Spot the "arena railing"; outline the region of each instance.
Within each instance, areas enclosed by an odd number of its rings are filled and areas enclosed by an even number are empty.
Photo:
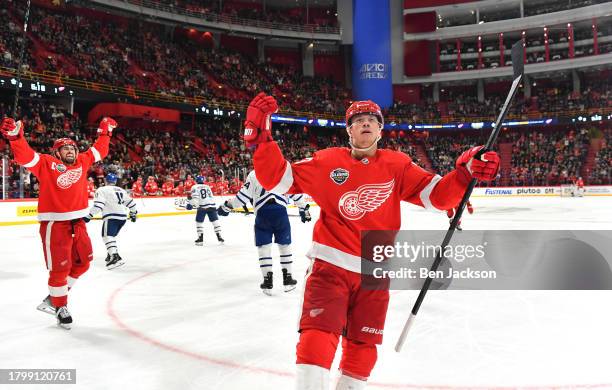
[[[106,93],[136,99],[147,99],[159,102],[182,104],[198,107],[205,105],[222,109],[242,112],[246,111],[248,104],[207,98],[202,96],[191,97],[167,94],[139,89],[131,87],[115,86],[108,84],[77,79],[52,71],[46,70],[40,73],[27,70],[22,72],[22,83],[28,80],[48,83],[59,86],[79,88],[94,92]],[[583,109],[523,113],[519,114],[508,114],[507,119],[512,120],[538,119],[544,117],[575,117],[579,115],[592,114],[608,115],[612,113],[612,106]],[[279,114],[298,117],[317,118],[324,118],[339,121],[344,121],[344,115],[321,112],[303,111],[284,109]],[[491,121],[494,117],[488,116],[441,116],[435,119],[424,118],[423,121],[442,123]],[[404,118],[412,114],[402,115],[390,114],[385,115],[386,122],[413,123]],[[0,76],[16,76],[17,72],[15,68],[0,67]]]
[[[341,30],[339,27],[323,26],[312,24],[295,24],[271,22],[262,20],[241,18],[230,15],[220,14],[210,12],[191,10],[181,7],[172,7],[158,2],[154,0],[122,0],[123,2],[146,8],[149,8],[170,13],[200,18],[210,22],[223,23],[245,26],[286,31],[290,31],[310,33],[340,34]]]

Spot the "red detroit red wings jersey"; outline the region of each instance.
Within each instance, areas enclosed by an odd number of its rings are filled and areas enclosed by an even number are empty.
[[[374,156],[358,160],[352,157],[349,148],[332,148],[319,151],[311,158],[291,164],[285,160],[276,142],[268,142],[259,145],[254,155],[254,165],[257,178],[267,190],[278,193],[308,193],[320,207],[321,211],[313,232],[313,244],[308,254],[310,258],[317,258],[354,272],[360,272],[360,232],[366,230],[399,230],[401,224],[400,201],[406,201],[430,209],[444,211],[456,205],[460,200],[471,178],[458,171],[453,171],[443,177],[428,172],[413,163],[410,157],[403,153],[384,149],[378,150]]]
[[[34,174],[39,181],[38,221],[62,221],[80,218],[88,215],[88,189],[87,172],[93,163],[99,161],[108,154],[109,136],[100,136],[93,146],[85,152],[79,153],[74,164],[67,165],[51,155],[40,154],[31,149],[24,137],[10,143],[16,161]]]

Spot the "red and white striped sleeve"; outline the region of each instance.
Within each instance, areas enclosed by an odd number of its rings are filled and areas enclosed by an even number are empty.
[[[460,201],[471,179],[462,172],[454,170],[442,177],[438,175],[430,173],[426,171],[411,161],[410,163],[406,165],[402,176],[401,187],[401,199],[428,209],[433,210],[445,211],[456,206]]]
[[[29,145],[24,137],[21,137],[18,139],[10,142],[11,148],[13,152],[15,160],[18,164],[29,170],[31,172],[38,177],[40,170],[41,155],[32,149]]]
[[[314,158],[309,158],[293,163],[288,162],[284,157],[277,143],[273,141],[259,144],[253,156],[253,162],[257,179],[266,190],[276,193],[283,194],[292,194],[307,193],[312,195],[316,188],[317,153]]]

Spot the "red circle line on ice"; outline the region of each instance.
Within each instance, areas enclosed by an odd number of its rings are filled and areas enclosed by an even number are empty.
[[[295,373],[263,367],[258,367],[237,363],[227,360],[214,358],[201,353],[190,351],[158,340],[126,324],[115,311],[114,305],[116,298],[130,286],[142,280],[158,273],[200,262],[199,260],[179,264],[149,272],[130,280],[112,292],[107,302],[107,313],[114,323],[121,329],[131,336],[156,347],[194,359],[220,366],[240,369],[256,373],[264,373],[284,377],[294,377]],[[395,389],[447,390],[557,390],[612,389],[612,383],[606,384],[574,385],[545,385],[531,386],[525,385],[515,386],[462,386],[423,384],[411,384],[389,383],[368,382],[368,387]]]

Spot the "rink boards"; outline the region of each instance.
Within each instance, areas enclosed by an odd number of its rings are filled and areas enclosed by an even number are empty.
[[[136,199],[139,218],[144,217],[170,216],[195,213],[195,211],[189,211],[185,209],[186,197],[142,197]],[[0,202],[0,226],[7,226],[37,223],[37,199],[13,199]],[[553,187],[483,187],[475,188],[472,194],[472,198],[520,197],[560,196],[561,186]],[[586,186],[584,196],[612,196],[612,186]],[[233,196],[218,196],[217,200],[219,205]],[[312,199],[306,199],[311,205],[316,206]]]

